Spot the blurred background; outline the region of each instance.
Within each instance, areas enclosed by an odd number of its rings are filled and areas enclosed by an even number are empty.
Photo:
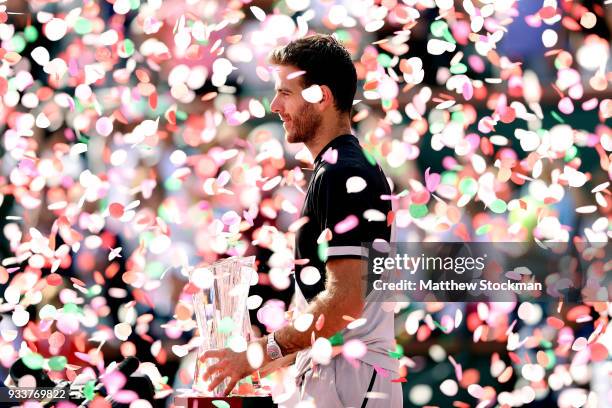
[[[306,0],[256,1],[159,0],[71,1],[0,2],[0,95],[0,207],[1,379],[18,356],[42,355],[54,378],[71,378],[86,369],[99,373],[111,362],[132,355],[152,364],[161,406],[171,406],[173,390],[191,387],[195,362],[195,325],[188,272],[228,256],[256,255],[259,281],[250,291],[251,320],[258,334],[282,327],[293,292],[293,241],[312,159],[302,145],[287,145],[279,118],[268,109],[274,94],[274,77],[265,57],[276,47],[313,32],[334,34],[352,54],[360,78],[351,121],[363,147],[382,165],[393,186],[399,241],[445,241],[525,242],[536,246],[536,241],[607,242],[610,235],[611,115],[610,34],[612,7],[603,1],[499,1],[403,0],[336,1]],[[609,316],[610,302],[586,302],[577,306],[517,301],[513,304],[405,303],[396,305],[398,349],[391,351],[401,361],[405,406],[612,406]],[[597,273],[610,274],[610,259],[596,259]],[[516,346],[514,335],[525,341]]]

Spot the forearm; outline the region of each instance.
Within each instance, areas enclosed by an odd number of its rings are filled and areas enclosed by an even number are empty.
[[[309,328],[303,332],[297,331],[293,325],[289,325],[275,332],[275,338],[285,356],[286,355],[304,349],[312,345],[313,337],[313,332],[315,337],[329,337],[346,327],[350,320],[345,319],[344,316],[349,316],[355,319],[359,318],[362,312],[363,306],[363,297],[356,298],[355,293],[361,293],[361,289],[356,287],[339,288],[336,284],[331,287],[329,287],[319,294],[309,305],[304,313],[313,315],[313,321]],[[318,331],[315,327],[318,319],[323,319],[323,324]]]

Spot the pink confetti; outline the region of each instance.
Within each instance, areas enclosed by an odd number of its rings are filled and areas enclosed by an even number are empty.
[[[358,226],[359,222],[359,219],[354,215],[349,215],[343,220],[338,223],[334,226],[334,232],[338,234],[342,234],[347,232],[353,229]]]

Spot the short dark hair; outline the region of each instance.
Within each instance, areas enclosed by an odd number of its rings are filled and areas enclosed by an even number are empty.
[[[301,77],[305,88],[315,84],[329,86],[335,100],[335,106],[339,111],[350,113],[357,86],[357,74],[349,52],[332,35],[316,34],[295,40],[280,48],[275,49],[269,56],[269,63],[276,65],[290,65],[306,72]]]

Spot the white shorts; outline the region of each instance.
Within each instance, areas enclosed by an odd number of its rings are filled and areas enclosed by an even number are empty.
[[[317,407],[334,408],[402,408],[403,402],[401,383],[390,381],[398,376],[392,372],[377,372],[374,367],[359,361],[355,362],[355,366],[340,355],[331,360],[329,365],[318,365],[308,370],[296,379],[300,400],[305,401],[312,400]]]

